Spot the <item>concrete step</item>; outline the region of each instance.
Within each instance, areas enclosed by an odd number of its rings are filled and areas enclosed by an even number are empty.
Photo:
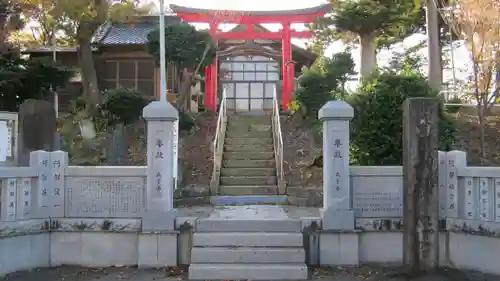
[[[232,138],[236,137],[241,138],[272,138],[272,132],[270,131],[226,131],[226,137],[228,138]]]
[[[211,204],[218,206],[234,206],[257,205],[255,204],[264,205],[284,205],[288,203],[288,197],[283,195],[239,195],[235,196],[229,195],[221,195],[217,196],[212,196],[210,199]]]
[[[249,185],[243,186],[234,186],[221,185],[219,188],[219,194],[222,195],[236,196],[249,195],[278,195],[278,190],[276,185],[257,185],[253,186]]]
[[[273,143],[272,137],[267,137],[269,138],[225,138],[224,143],[230,145],[262,145],[260,144],[268,145],[272,145]]]
[[[276,176],[221,176],[220,179],[220,185],[275,185],[277,184],[277,180]]]
[[[289,264],[285,265],[279,264],[219,264],[211,263],[209,264],[191,264],[189,268],[189,279],[192,280],[307,280],[308,276],[308,267],[304,264]]]
[[[274,150],[273,146],[271,145],[224,145],[224,151],[231,152],[273,152]]]
[[[223,155],[223,159],[226,160],[273,160],[274,158],[274,152],[270,151],[272,152],[224,152]]]
[[[224,160],[222,164],[222,167],[227,168],[254,168],[252,167],[259,168],[274,168],[276,164],[275,163],[274,159],[270,159],[272,160]]]
[[[231,232],[205,233],[195,232],[193,235],[193,246],[196,247],[239,247],[303,247],[303,234],[286,232],[281,233],[277,232],[264,233],[252,232],[244,233],[246,232]]]
[[[305,254],[304,249],[300,247],[292,248],[255,247],[193,247],[191,253],[191,263],[209,263],[213,262],[234,264],[234,263],[257,264],[296,264],[305,263]]]
[[[276,169],[274,168],[244,168],[240,167],[236,168],[230,168],[224,167],[222,168],[221,169],[221,176],[271,176],[276,175]]]
[[[236,219],[214,218],[205,218],[196,220],[196,232],[288,232],[301,233],[301,221],[298,219],[291,219],[287,218],[279,219]]]

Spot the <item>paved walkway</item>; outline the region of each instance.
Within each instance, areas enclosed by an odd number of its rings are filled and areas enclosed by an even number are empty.
[[[37,269],[27,272],[19,272],[8,276],[2,280],[9,281],[181,281],[186,280],[186,271],[181,269],[169,270],[162,269],[158,270],[142,270],[135,268],[88,269],[71,267],[62,267],[64,268],[42,269]],[[365,266],[358,268],[341,268],[312,270],[311,277],[311,281],[408,281],[411,279],[400,277],[395,277],[392,270],[385,268],[370,266]],[[455,270],[444,270],[437,275],[421,277],[410,280],[417,281],[496,281],[500,280],[499,276],[490,276],[478,273],[468,272],[459,272]]]

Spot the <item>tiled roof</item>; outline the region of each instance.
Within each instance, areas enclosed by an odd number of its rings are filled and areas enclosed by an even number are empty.
[[[148,34],[157,28],[151,24],[139,24],[135,26],[118,26],[110,25],[104,26],[95,34],[93,42],[99,45],[139,45],[146,44],[148,40],[147,39]]]

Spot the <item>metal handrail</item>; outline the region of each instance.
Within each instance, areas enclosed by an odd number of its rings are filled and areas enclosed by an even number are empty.
[[[283,161],[283,140],[281,127],[280,120],[280,108],[277,96],[277,90],[275,85],[273,92],[273,98],[272,119],[272,123],[274,139],[275,153],[276,158],[278,183],[279,187],[283,187],[281,186],[284,182]]]
[[[220,170],[220,166],[222,161],[223,141],[227,120],[227,99],[226,88],[223,88],[222,97],[220,104],[217,122],[216,133],[212,144],[213,154],[213,170],[212,179],[217,181],[218,175],[218,171]]]

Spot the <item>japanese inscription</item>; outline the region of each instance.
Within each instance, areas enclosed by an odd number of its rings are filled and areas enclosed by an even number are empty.
[[[39,162],[39,186],[38,203],[39,207],[46,208],[50,207],[51,197],[51,191],[53,187],[52,180],[53,176],[51,174],[52,167],[50,161],[51,152],[39,151],[41,152],[36,152],[40,155],[38,160]]]
[[[7,178],[7,215],[6,219],[9,221],[12,221],[16,219],[16,211],[17,205],[16,207],[17,197],[17,179],[13,178],[9,178],[8,180]]]
[[[6,138],[7,138],[6,156],[8,157],[12,157],[13,155],[12,151],[13,147],[13,135],[14,121],[12,120],[8,120],[7,123],[7,134]]]
[[[465,202],[465,217],[468,219],[475,219],[476,217],[476,198],[474,190],[474,181],[472,177],[466,177],[465,179],[464,177],[465,183],[465,194],[464,198]]]
[[[66,205],[68,216],[79,217],[135,217],[140,216],[143,209],[144,183],[144,177],[106,177],[97,179],[94,177],[67,177],[67,196],[68,200]]]
[[[446,194],[447,196],[446,200],[447,208],[447,217],[458,217],[458,193],[457,188],[458,184],[458,180],[456,172],[455,160],[449,158],[447,168],[447,190]]]
[[[29,215],[31,206],[31,179],[29,178],[26,178],[22,179],[22,192],[23,192],[21,201],[23,205],[22,208],[22,212],[24,216],[25,216]]]
[[[51,153],[50,162],[52,177],[51,175],[51,180],[53,184],[53,188],[51,192],[51,200],[53,209],[51,211],[53,216],[60,216],[64,215],[64,180],[64,170],[67,165],[67,153],[60,151],[56,151]]]
[[[372,217],[384,218],[395,217],[402,217],[403,213],[402,184],[402,177],[353,177],[353,190],[354,194],[353,201],[353,206],[357,217],[363,217],[367,218]]]
[[[500,222],[500,178],[496,178],[494,182],[495,186],[494,185],[495,199],[495,220],[496,222]]]
[[[154,145],[152,149],[152,170],[150,184],[153,185],[151,190],[160,193],[164,192],[165,178],[165,169],[168,165],[167,146],[164,137],[165,131],[157,131],[156,134],[155,139],[153,142]]]
[[[161,192],[162,188],[161,186],[162,182],[162,180],[161,173],[159,172],[157,172],[156,177],[157,186],[156,187],[157,191]]]
[[[173,132],[172,149],[173,163],[172,161],[173,168],[174,188],[176,188],[177,177],[178,169],[178,144],[179,138],[178,134],[179,126],[179,121],[177,120],[173,122]]]
[[[479,181],[479,203],[481,219],[487,221],[491,220],[489,209],[489,188],[488,179],[486,178],[480,178]]]
[[[439,215],[442,219],[446,217],[448,205],[447,184],[446,171],[447,173],[446,157],[446,153],[439,150],[438,155],[439,160],[438,173],[438,179],[439,191],[438,189],[439,197]]]

